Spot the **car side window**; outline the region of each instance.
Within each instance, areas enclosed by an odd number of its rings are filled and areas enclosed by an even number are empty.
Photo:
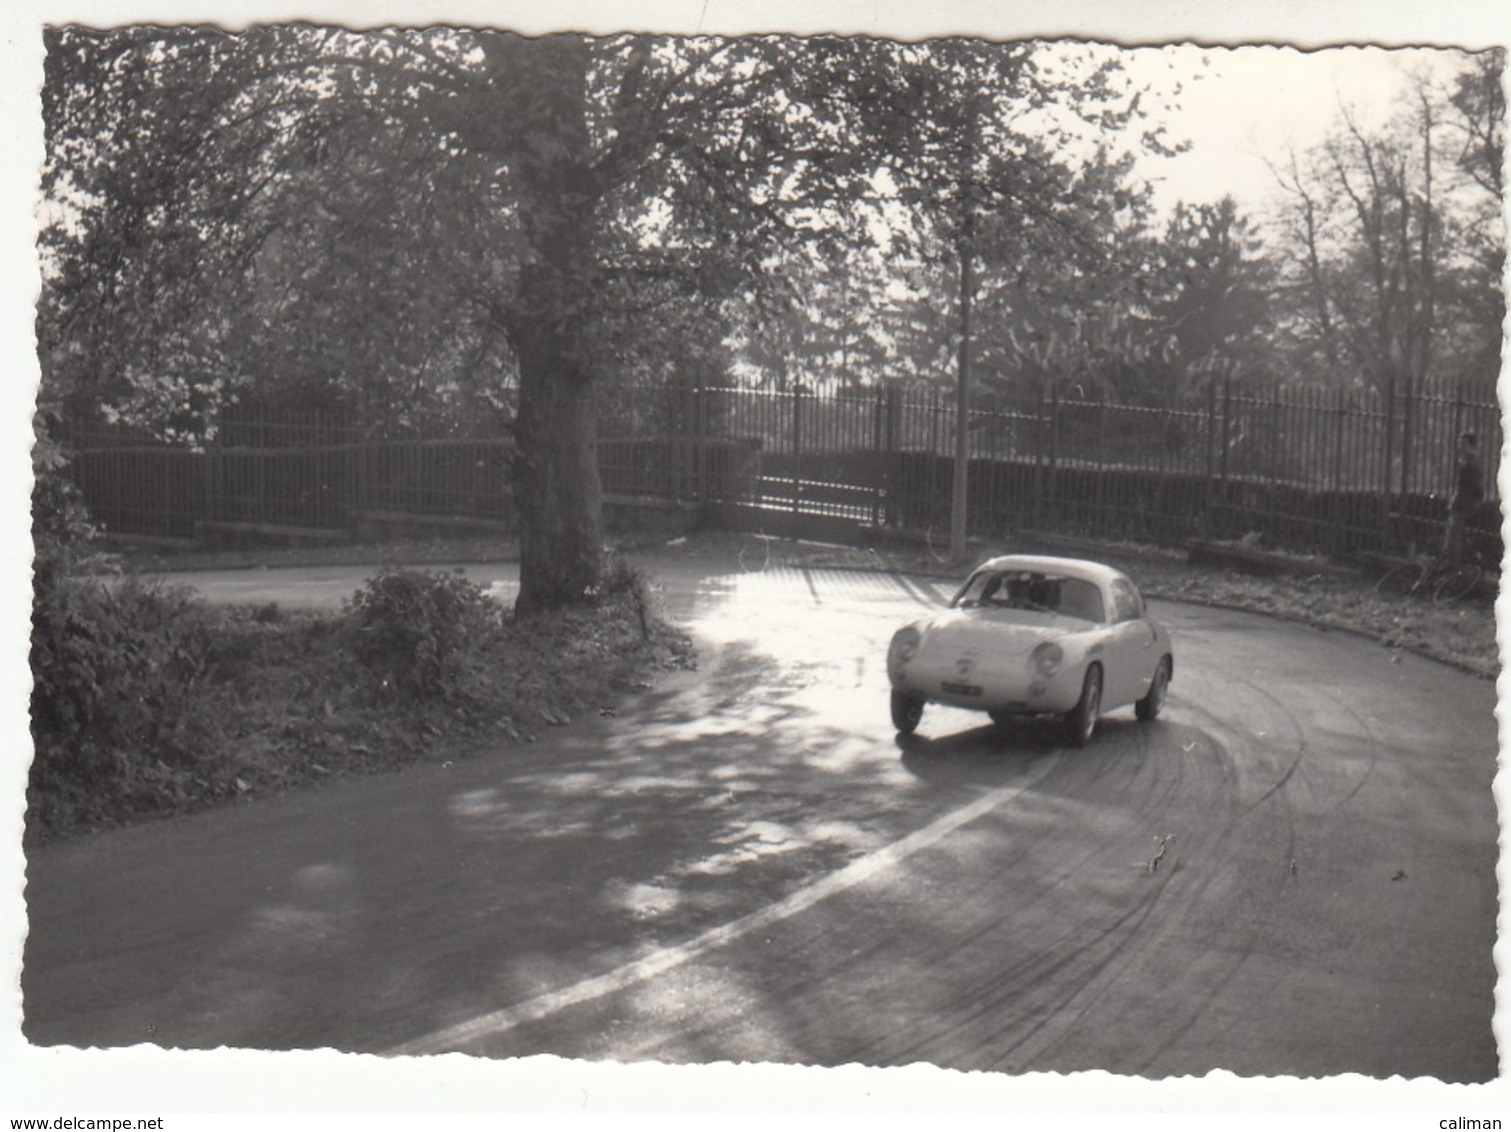
[[[1138,619],[1143,615],[1143,604],[1140,594],[1129,580],[1118,578],[1111,583],[1111,592],[1114,605],[1114,620],[1120,622]]]
[[[1102,597],[1099,588],[1092,583],[1079,579],[1066,579],[1061,583],[1057,610],[1068,616],[1096,623],[1104,623],[1104,613]]]

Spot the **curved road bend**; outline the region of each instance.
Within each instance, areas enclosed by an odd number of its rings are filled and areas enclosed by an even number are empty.
[[[886,721],[884,652],[892,627],[945,597],[942,587],[905,578],[821,570],[744,572],[661,562],[668,608],[703,639],[703,670],[525,746],[78,840],[31,854],[23,1031],[36,1044],[337,1049],[408,1055],[459,1049],[489,1058],[544,1053],[591,1059],[896,1065],[914,1062],[1015,1073],[1099,1069],[1130,1075],[1396,1075],[1479,1082],[1498,1072],[1493,1033],[1496,839],[1494,686],[1353,637],[1174,603],[1157,607],[1176,637],[1177,673],[1166,715],[1148,727],[1117,711],[1087,751],[1062,750],[1052,730],[1028,724],[1000,734],[974,714],[929,708],[918,736],[899,741]],[[292,605],[336,601],[361,578],[261,571],[194,579],[213,594]],[[508,592],[507,572],[478,575]]]

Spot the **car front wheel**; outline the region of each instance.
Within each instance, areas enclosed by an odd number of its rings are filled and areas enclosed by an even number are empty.
[[[1102,693],[1102,672],[1100,666],[1092,665],[1086,673],[1080,698],[1075,707],[1065,715],[1064,722],[1067,739],[1072,746],[1083,747],[1088,744],[1094,732],[1100,712]]]
[[[1154,720],[1159,714],[1164,704],[1171,675],[1172,663],[1169,656],[1164,656],[1160,660],[1146,696],[1135,703],[1135,711],[1138,719],[1146,722]]]
[[[920,723],[924,707],[924,700],[893,689],[891,693],[890,707],[892,722],[899,733],[906,735],[912,734]]]

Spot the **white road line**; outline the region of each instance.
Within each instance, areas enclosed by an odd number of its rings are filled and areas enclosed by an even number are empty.
[[[1036,784],[1058,764],[1059,754],[1042,760],[1021,782],[992,790],[909,835],[862,858],[767,907],[710,930],[689,941],[564,988],[444,1028],[408,1041],[386,1052],[391,1056],[411,1056],[455,1051],[528,1022],[543,1019],[575,1005],[611,995],[806,910],[929,847]]]

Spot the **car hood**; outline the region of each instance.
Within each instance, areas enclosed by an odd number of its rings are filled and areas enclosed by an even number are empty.
[[[1092,623],[1056,614],[1022,610],[952,609],[914,623],[921,634],[920,651],[930,651],[936,648],[955,650],[978,648],[1000,652],[1021,650],[1026,655],[1038,643],[1048,640],[1059,640],[1096,629]]]

